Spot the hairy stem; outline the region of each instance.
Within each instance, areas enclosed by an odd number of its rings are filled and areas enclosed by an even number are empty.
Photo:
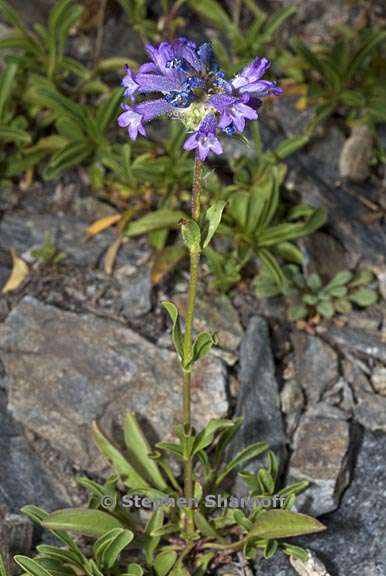
[[[193,332],[193,326],[195,311],[197,288],[199,270],[200,256],[199,252],[190,252],[190,273],[188,295],[187,311],[185,320],[184,355],[186,358],[191,357],[192,352]],[[195,162],[192,195],[192,218],[197,221],[200,215],[200,203],[202,171],[202,163],[197,155]],[[183,388],[183,422],[185,431],[188,435],[191,431],[191,370],[184,371]],[[184,496],[190,502],[193,497],[193,466],[192,459],[190,458],[184,461]],[[194,530],[193,510],[187,510],[187,516],[186,529],[188,534],[192,534]]]

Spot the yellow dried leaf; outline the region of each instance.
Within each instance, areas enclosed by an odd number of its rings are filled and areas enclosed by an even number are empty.
[[[29,269],[27,265],[21,258],[17,256],[16,252],[12,248],[11,253],[13,262],[13,266],[12,271],[7,281],[2,290],[3,293],[11,292],[19,288],[29,274]]]
[[[151,280],[153,285],[158,285],[178,264],[187,253],[185,247],[181,245],[176,245],[172,246],[169,246],[156,253],[154,259],[151,274]]]
[[[117,223],[121,218],[121,214],[113,214],[108,216],[107,216],[100,219],[91,224],[86,230],[87,238],[94,236],[107,229]]]
[[[295,104],[295,107],[297,110],[302,112],[302,111],[306,110],[306,109],[308,105],[308,100],[307,96],[303,96],[298,99]]]
[[[124,234],[120,234],[117,238],[109,247],[105,254],[104,261],[104,270],[106,274],[111,275],[113,271],[114,266],[117,255],[124,238]]]

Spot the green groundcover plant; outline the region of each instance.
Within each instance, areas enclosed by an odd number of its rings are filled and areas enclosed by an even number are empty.
[[[34,506],[26,506],[23,511],[37,523],[53,532],[60,543],[38,545],[36,557],[15,556],[15,560],[25,574],[32,576],[100,576],[105,574],[139,576],[143,574],[181,576],[215,573],[219,566],[235,561],[246,563],[262,556],[269,559],[280,549],[289,555],[305,559],[306,551],[286,539],[321,531],[325,528],[318,520],[293,510],[297,494],[306,488],[306,481],[279,489],[279,461],[264,442],[253,443],[230,459],[228,448],[241,426],[241,419],[212,420],[202,431],[193,429],[191,414],[191,378],[195,364],[207,354],[215,343],[215,336],[207,332],[192,334],[201,252],[208,247],[220,224],[226,202],[218,199],[202,213],[201,204],[203,162],[210,153],[221,154],[223,150],[222,139],[243,132],[247,121],[256,121],[262,97],[282,92],[276,83],[262,78],[269,68],[268,60],[258,57],[228,81],[217,64],[210,43],[199,46],[184,38],[171,44],[163,42],[159,47],[146,46],[151,60],[134,73],[127,67],[123,83],[129,103],[125,103],[118,121],[120,126],[127,128],[131,139],[146,135],[146,123],[162,114],[182,122],[188,133],[183,148],[195,151],[195,157],[190,217],[182,218],[180,222],[182,236],[190,257],[190,274],[187,312],[183,323],[176,305],[167,301],[162,304],[172,320],[172,339],[182,370],[182,418],[174,437],[150,447],[134,414],[129,414],[124,423],[125,454],[120,451],[95,424],[93,428],[95,442],[112,467],[112,475],[102,484],[84,477],[80,482],[91,494],[88,507],[58,510],[50,514]],[[242,501],[231,494],[232,475],[239,472],[249,491],[249,497]],[[266,464],[256,473],[247,472],[244,466],[266,452]],[[233,217],[242,225],[242,216],[237,211]],[[148,99],[148,93],[156,93],[155,99]],[[88,539],[74,540],[74,534]]]

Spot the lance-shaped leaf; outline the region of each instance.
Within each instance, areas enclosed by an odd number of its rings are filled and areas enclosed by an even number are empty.
[[[42,525],[47,528],[53,530],[65,530],[92,537],[98,537],[115,528],[122,528],[120,521],[116,518],[109,514],[100,510],[87,509],[81,508],[74,508],[72,509],[65,509],[56,511],[50,514],[43,520]]]
[[[150,486],[124,457],[118,449],[112,444],[108,440],[101,432],[94,421],[92,428],[95,441],[99,450],[110,462],[114,470],[128,487],[134,489],[142,489],[149,488]]]
[[[119,528],[113,528],[113,529],[104,534],[96,541],[93,547],[96,559],[99,565],[103,567],[110,568],[114,565],[117,560],[119,555],[124,549],[134,538],[134,534],[130,530]]]
[[[150,457],[151,449],[145,436],[142,431],[134,414],[129,412],[126,417],[123,430],[125,442],[129,456],[133,459],[145,478],[149,480],[155,487],[161,490],[167,489],[167,485],[155,461]]]
[[[221,221],[223,211],[226,205],[226,201],[218,200],[206,211],[205,218],[208,224],[208,226],[204,242],[203,243],[203,248],[206,248],[209,244],[215,233]]]
[[[212,526],[202,513],[197,510],[194,513],[195,524],[202,535],[207,537],[216,539],[217,541],[221,542],[223,539],[216,529]]]
[[[215,485],[219,486],[226,476],[235,468],[244,464],[260,455],[263,452],[268,449],[268,444],[264,442],[260,442],[251,445],[242,450],[239,454],[230,461],[220,473],[218,477],[216,478]]]
[[[33,576],[53,576],[53,574],[42,566],[35,560],[21,555],[16,555],[14,558],[15,562],[23,569],[24,573]]]
[[[199,225],[193,220],[185,220],[185,219],[181,221],[181,231],[183,240],[190,253],[199,253],[201,249],[201,233]]]
[[[179,315],[177,307],[172,302],[166,301],[161,303],[162,305],[168,313],[172,321],[172,338],[175,349],[180,359],[181,363],[183,363],[184,356],[183,345],[183,337]]]
[[[163,527],[164,519],[164,513],[161,507],[160,509],[155,510],[149,520],[146,526],[145,533],[145,541],[144,548],[146,559],[147,564],[151,566],[153,560],[154,554],[159,544],[160,540],[160,536],[154,536],[153,534],[157,529],[161,529]]]
[[[177,227],[180,220],[186,216],[183,212],[164,209],[165,210],[158,210],[155,212],[150,212],[137,220],[129,224],[126,230],[126,234],[130,237],[132,237],[158,230],[166,228]]]
[[[316,533],[327,529],[321,522],[309,516],[286,510],[268,510],[259,515],[254,525],[248,534],[248,539],[272,539],[292,537]]]
[[[199,360],[208,354],[211,349],[216,343],[216,338],[208,332],[203,332],[198,335],[194,341],[193,346],[192,362],[191,363],[195,362]],[[191,366],[186,366],[187,369]]]
[[[214,439],[216,433],[221,431],[227,428],[233,428],[234,424],[231,420],[220,419],[218,420],[211,420],[205,428],[198,435],[195,440],[193,448],[193,454],[195,454],[202,450],[211,445]]]

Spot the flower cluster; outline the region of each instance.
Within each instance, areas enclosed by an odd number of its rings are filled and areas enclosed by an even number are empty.
[[[119,125],[128,129],[130,138],[135,140],[139,134],[146,135],[145,124],[155,118],[165,114],[182,121],[188,131],[192,133],[183,145],[186,150],[198,149],[200,159],[205,160],[210,151],[220,155],[223,151],[218,135],[219,131],[229,135],[243,132],[246,124],[246,120],[256,120],[258,116],[257,111],[261,105],[261,97],[271,94],[276,95],[283,91],[275,83],[261,79],[271,65],[267,58],[257,58],[232,79],[228,81],[215,59],[211,44],[205,43],[199,46],[185,38],[181,38],[171,44],[163,41],[158,47],[147,45],[147,50],[152,62],[143,64],[135,74],[128,66],[121,84],[125,87],[124,96],[131,99],[131,105],[123,104],[123,110],[118,119]],[[137,96],[158,93],[159,98],[136,102]]]

